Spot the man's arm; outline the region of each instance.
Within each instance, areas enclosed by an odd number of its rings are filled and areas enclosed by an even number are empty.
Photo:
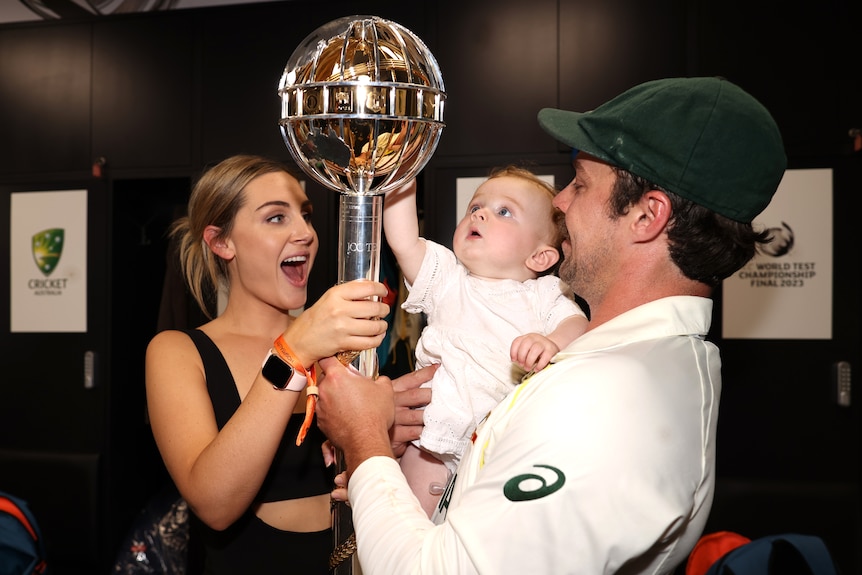
[[[384,212],[383,224],[386,240],[390,247],[407,282],[412,283],[418,273],[425,254],[425,244],[419,235],[419,227],[416,203],[416,180],[412,179],[405,185],[386,194],[384,201]]]

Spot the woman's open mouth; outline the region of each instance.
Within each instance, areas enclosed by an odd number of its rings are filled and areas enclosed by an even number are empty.
[[[308,257],[303,255],[301,256],[293,256],[286,259],[281,262],[281,268],[290,282],[299,287],[306,285],[307,275],[307,267]]]

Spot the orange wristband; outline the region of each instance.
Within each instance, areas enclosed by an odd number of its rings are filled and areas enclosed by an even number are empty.
[[[298,359],[296,355],[287,344],[282,334],[279,337],[274,341],[273,348],[282,360],[289,364],[301,374],[307,377],[308,375],[307,371],[302,363]]]

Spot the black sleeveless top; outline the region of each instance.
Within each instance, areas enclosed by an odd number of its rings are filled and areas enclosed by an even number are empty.
[[[270,469],[254,502],[260,503],[302,498],[329,493],[334,485],[334,467],[326,468],[322,453],[322,447],[325,437],[318,427],[315,419],[302,445],[295,446],[296,436],[304,420],[304,414],[294,413],[291,417]],[[235,382],[224,358],[217,346],[203,331],[196,330],[183,330],[195,343],[203,362],[209,394],[214,408],[218,428],[222,429],[238,408],[241,402]]]
[[[187,553],[187,575],[247,575],[251,573],[268,573],[289,572],[307,575],[330,575],[329,558],[334,545],[333,529],[305,533],[280,530],[265,523],[254,514],[252,505],[237,521],[225,530],[217,531],[204,524],[194,513],[190,513],[190,534]],[[314,421],[301,447],[294,444],[305,414],[292,414],[272,465],[255,501],[266,502],[300,498],[328,493],[333,485],[334,473],[324,466],[321,448],[324,437]],[[195,343],[203,362],[209,392],[219,429],[223,427],[241,403],[234,379],[221,352],[210,338],[201,330],[183,330]]]

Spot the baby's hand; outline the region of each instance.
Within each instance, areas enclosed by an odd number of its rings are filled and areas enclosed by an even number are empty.
[[[558,346],[548,338],[537,333],[530,333],[517,337],[513,342],[510,351],[511,360],[522,368],[527,371],[538,371],[547,366],[553,356],[560,351]]]

